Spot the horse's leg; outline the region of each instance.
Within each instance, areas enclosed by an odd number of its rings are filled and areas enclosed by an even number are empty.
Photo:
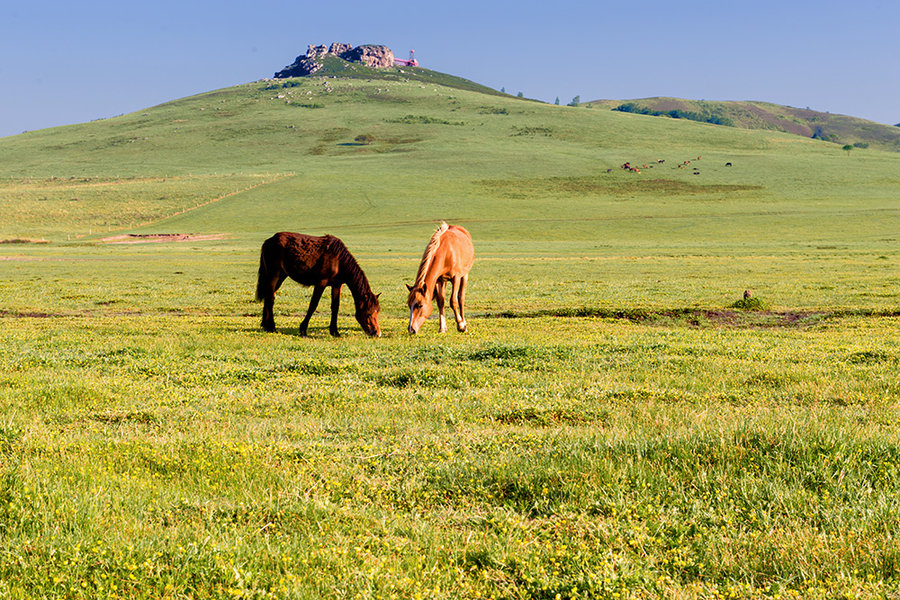
[[[341,284],[335,282],[332,286],[331,315],[331,321],[329,330],[332,336],[339,337],[339,333],[337,327],[337,320],[340,302]]]
[[[468,281],[468,274],[464,274],[460,280],[460,287],[458,296],[459,298],[460,321],[458,324],[458,330],[462,332],[467,332],[467,322],[465,316],[465,293]]]
[[[265,295],[263,299],[262,328],[268,332],[274,332],[276,329],[274,319],[274,301],[276,293],[286,278],[286,275],[283,270],[279,270],[279,274],[271,278],[268,282],[264,282],[265,288]]]
[[[439,332],[444,333],[447,331],[445,313],[444,306],[445,308],[445,297],[444,292],[445,284],[445,280],[441,278],[436,282],[434,293],[435,298],[439,311]]]
[[[312,315],[316,309],[322,294],[325,286],[316,284],[314,287],[308,310],[306,315],[299,327],[299,335],[306,337],[308,325]]]
[[[464,313],[465,289],[467,282],[468,276],[465,275],[454,279],[453,284],[453,288],[451,298],[451,306],[453,309],[457,324],[457,330],[464,333],[467,329],[467,325]]]
[[[275,332],[276,328],[274,320],[274,292],[270,292],[267,288],[263,301],[263,305],[261,327],[267,332]]]

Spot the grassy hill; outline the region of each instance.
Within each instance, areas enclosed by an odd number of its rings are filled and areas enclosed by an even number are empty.
[[[881,124],[854,117],[796,108],[761,102],[701,101],[662,97],[627,100],[600,100],[584,103],[589,106],[613,109],[625,106],[630,112],[671,113],[685,115],[689,118],[742,128],[780,131],[811,138],[821,139],[844,145],[853,145],[900,152],[900,128]]]
[[[621,286],[602,276],[595,263],[572,263],[567,277],[579,281],[582,269],[595,270],[588,280],[607,289],[596,300],[611,306],[652,303],[661,306],[717,303],[748,286],[771,288],[776,303],[793,306],[890,305],[896,298],[876,290],[837,288],[838,293],[814,294],[808,290],[832,285],[830,278],[808,269],[792,288],[776,284],[779,261],[798,254],[825,261],[852,253],[893,257],[898,156],[872,149],[847,154],[834,144],[774,131],[748,130],[599,110],[548,105],[427,82],[428,78],[468,87],[455,78],[418,70],[420,78],[394,79],[397,75],[352,65],[353,77],[326,76],[250,83],[186,98],[107,120],[22,134],[0,140],[0,202],[7,218],[0,222],[0,239],[45,239],[55,242],[95,241],[114,233],[224,233],[248,250],[274,231],[286,229],[343,235],[371,250],[390,248],[414,259],[424,230],[443,217],[465,223],[478,238],[481,252],[541,257],[561,255],[609,257],[628,271],[626,256],[681,257],[775,255],[771,263],[738,283],[724,264],[704,262],[702,269],[714,273],[701,288],[678,275],[660,287],[639,276],[642,284]],[[532,309],[585,303],[580,284],[544,296],[524,278],[512,287],[515,304]],[[640,175],[618,169],[624,162],[647,166]],[[676,168],[691,159],[691,168]]]
[[[900,408],[898,322],[900,307],[900,154],[871,148],[844,152],[839,145],[790,134],[523,101],[425,70],[353,73],[254,82],[177,100],[112,119],[0,138],[0,596],[15,598],[891,598],[900,583]],[[339,235],[360,262],[381,302],[383,339],[370,339],[356,326],[349,294],[343,293],[337,340],[328,335],[327,301],[322,302],[305,338],[297,334],[311,292],[287,281],[275,302],[277,334],[262,333],[254,292],[261,242],[280,230]],[[441,219],[466,226],[474,237],[476,257],[467,293],[469,333],[439,335],[433,318],[416,337],[406,334],[406,294],[427,240]]]

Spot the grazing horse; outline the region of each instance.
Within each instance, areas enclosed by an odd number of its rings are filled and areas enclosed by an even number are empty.
[[[299,327],[299,334],[305,337],[310,319],[317,306],[325,287],[332,286],[330,334],[338,337],[337,320],[342,285],[347,283],[355,302],[355,317],[366,333],[371,336],[380,337],[379,315],[380,307],[377,295],[373,293],[363,271],[340,239],[330,235],[319,237],[280,231],[262,244],[256,296],[258,301],[263,301],[262,328],[270,333],[275,331],[273,307],[276,292],[288,276],[303,285],[314,287],[307,314]]]
[[[413,286],[407,285],[409,291],[408,302],[410,313],[408,331],[415,335],[424,321],[432,312],[432,298],[437,300],[440,318],[439,330],[442,334],[447,330],[444,309],[444,285],[449,280],[452,284],[452,288],[450,302],[459,332],[466,332],[467,325],[464,314],[465,289],[468,281],[468,274],[474,261],[474,251],[471,236],[465,228],[442,222],[431,238],[425,250]]]

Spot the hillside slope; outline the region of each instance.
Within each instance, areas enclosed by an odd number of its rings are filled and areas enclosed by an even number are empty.
[[[867,254],[894,257],[893,241],[900,226],[896,197],[900,184],[900,154],[869,149],[846,154],[839,145],[780,132],[742,129],[601,110],[549,105],[411,78],[390,79],[363,70],[349,75],[258,81],[181,99],[107,120],[32,132],[0,140],[0,240],[39,239],[73,243],[129,233],[224,234],[222,244],[249,256],[258,251],[259,240],[279,229],[343,235],[358,247],[384,253],[400,246],[420,255],[422,238],[440,218],[466,225],[476,238],[479,255],[576,256],[624,255],[719,256],[804,252],[821,246],[826,254],[859,247]],[[692,296],[693,284],[688,279],[666,291],[671,297]],[[510,287],[524,298],[533,295],[528,277]],[[570,280],[582,282],[582,263],[572,262]],[[447,83],[459,83],[452,77],[418,71]],[[625,161],[641,167],[639,174],[619,168]],[[16,253],[22,247],[8,244],[3,251]]]
[[[172,261],[191,264],[200,248],[217,250],[222,271],[240,288],[258,256],[260,241],[280,230],[339,235],[368,265],[377,263],[372,284],[386,291],[384,306],[403,307],[403,279],[413,273],[425,240],[440,219],[466,226],[476,241],[478,275],[471,289],[475,310],[538,309],[584,305],[602,299],[606,306],[682,306],[696,302],[715,306],[744,288],[779,290],[772,301],[785,306],[894,306],[896,295],[880,283],[897,268],[896,232],[900,229],[900,154],[869,149],[846,153],[837,145],[790,134],[539,103],[413,79],[388,80],[361,72],[352,77],[326,76],[250,83],[185,98],[112,119],[33,132],[0,140],[0,243],[0,258],[18,286],[29,279],[35,264],[58,265],[65,281],[74,253],[120,261],[123,273],[163,269],[147,286],[161,286]],[[175,248],[106,246],[103,240],[129,234],[196,234],[206,240]],[[485,284],[504,290],[505,301],[480,293]],[[54,297],[40,286],[22,298]],[[619,168],[625,161],[641,168],[639,173]]]
[[[784,106],[763,102],[748,101],[744,102],[689,100],[665,97],[655,97],[631,100],[600,100],[584,103],[588,106],[615,109],[623,107],[629,112],[670,113],[692,114],[701,120],[715,122],[740,128],[780,131],[805,137],[825,140],[844,145],[848,144],[900,152],[900,127],[889,126],[855,117]]]
[[[777,156],[787,149],[790,155],[827,155],[840,149],[819,140],[805,139],[775,131],[750,131],[668,119],[649,119],[617,112],[555,106],[507,96],[466,80],[420,68],[374,69],[331,58],[330,71],[312,77],[258,81],[184,98],[111,119],[24,133],[0,140],[0,176],[41,177],[103,176],[108,177],[239,172],[277,172],[329,168],[348,160],[362,164],[377,162],[386,170],[403,164],[405,169],[432,167],[437,161],[472,175],[501,172],[507,175],[584,173],[618,166],[625,161],[647,162],[660,154],[700,154],[718,151],[728,156],[748,152]],[[356,137],[367,134],[375,143],[359,144]]]

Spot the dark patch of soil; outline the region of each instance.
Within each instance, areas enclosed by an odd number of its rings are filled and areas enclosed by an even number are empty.
[[[156,243],[167,242],[177,242],[200,241],[216,240],[225,238],[225,234],[126,234],[108,237],[101,240],[103,242],[113,244]]]
[[[0,244],[46,244],[50,243],[49,240],[38,240],[22,238],[13,238],[11,239],[4,239],[0,240]]]
[[[625,195],[637,193],[660,193],[681,195],[718,194],[761,190],[763,186],[749,185],[735,185],[715,184],[705,185],[693,184],[671,179],[658,178],[645,180],[623,180],[619,178],[612,179],[601,176],[581,176],[579,177],[552,177],[544,178],[483,180],[478,182],[484,187],[503,195],[515,197],[554,194],[600,194]]]
[[[791,310],[779,311],[770,310],[748,311],[729,309],[711,309],[689,308],[651,310],[639,309],[608,309],[583,307],[581,308],[538,311],[529,313],[517,313],[509,311],[486,315],[487,317],[502,318],[569,317],[603,318],[623,320],[651,325],[663,325],[682,324],[689,327],[764,328],[801,328],[815,326],[827,319],[845,315],[824,311]],[[869,315],[873,316],[893,316],[891,315]]]
[[[33,311],[19,312],[15,312],[3,310],[0,310],[0,317],[25,318],[46,318],[66,316],[60,313],[52,313]]]

